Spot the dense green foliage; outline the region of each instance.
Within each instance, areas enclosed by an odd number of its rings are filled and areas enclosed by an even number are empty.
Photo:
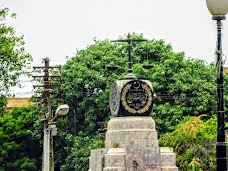
[[[18,82],[18,79],[20,75],[26,74],[26,72],[22,69],[24,68],[28,68],[31,60],[31,56],[29,54],[25,53],[24,45],[23,36],[18,36],[15,32],[13,28],[7,25],[7,19],[10,17],[14,18],[16,14],[10,14],[8,8],[2,8],[2,5],[0,8],[0,95],[4,94],[5,95],[11,86],[15,86]]]
[[[0,96],[0,117],[4,115],[6,106],[8,101],[7,100],[6,96],[2,96],[4,95]]]
[[[104,141],[101,140],[100,141],[98,136],[84,136],[83,133],[79,133],[79,135],[77,136],[73,136],[69,134],[66,138],[68,142],[68,146],[66,147],[65,148],[70,155],[68,155],[66,159],[64,164],[61,166],[61,170],[64,171],[71,171],[73,167],[75,170],[79,170],[86,171],[88,170],[89,163],[88,159],[90,155],[90,150],[97,148],[103,148],[104,146]]]
[[[14,108],[12,112],[6,116],[0,118],[0,171],[37,171],[40,165],[41,164],[39,160],[41,153],[39,142],[33,138],[33,125],[34,119],[33,111],[31,107],[23,107],[19,108]]]
[[[184,59],[184,53],[175,53],[170,45],[166,45],[163,40],[149,40],[145,42],[132,45],[134,50],[132,54],[134,62],[134,71],[138,78],[145,78],[151,81],[155,91],[156,95],[154,99],[154,109],[152,115],[158,125],[159,134],[175,129],[175,125],[182,120],[185,115],[197,116],[201,114],[207,114],[208,117],[215,113],[215,105],[216,107],[215,94],[215,70],[213,65],[206,65],[202,60]],[[78,51],[74,57],[68,61],[61,71],[63,80],[61,93],[63,98],[75,111],[76,117],[70,125],[72,129],[75,129],[74,123],[76,126],[76,130],[86,132],[86,134],[92,134],[104,126],[100,123],[108,120],[110,115],[108,103],[108,96],[110,84],[117,79],[123,79],[126,74],[127,60],[126,54],[127,44],[119,43],[114,44],[107,40],[101,41],[96,40],[94,44],[88,47],[84,50]],[[142,69],[142,64],[145,60],[148,54],[149,62],[153,64],[153,68],[149,70]],[[109,71],[107,67],[111,61],[119,65],[118,71]],[[143,35],[133,35],[132,38],[139,38],[143,39]]]
[[[184,122],[178,125],[178,128],[174,131],[170,133],[165,134],[160,140],[160,145],[165,146],[173,147],[177,155],[177,163],[180,170],[184,170],[201,171],[205,170],[210,171],[215,171],[215,160],[216,162],[215,151],[216,137],[217,133],[216,126],[216,118],[214,117],[204,122],[202,121],[200,117],[192,117],[186,122]]]
[[[9,95],[9,89],[17,84],[18,80],[21,75],[28,75],[24,69],[29,68],[30,63],[32,59],[30,55],[25,52],[24,45],[23,36],[18,36],[18,35],[11,26],[8,25],[8,18],[15,18],[16,14],[10,14],[9,9],[2,6],[0,8],[0,171],[28,171],[37,170],[38,163],[38,159],[41,153],[33,147],[34,145],[39,147],[39,145],[33,141],[31,133],[28,134],[29,129],[32,129],[33,125],[31,121],[32,112],[30,108],[19,108],[15,109],[10,113],[6,112],[5,109],[7,102],[6,95]]]

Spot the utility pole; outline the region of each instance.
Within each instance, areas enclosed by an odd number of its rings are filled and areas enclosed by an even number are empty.
[[[44,58],[43,60],[44,64],[44,68],[43,66],[33,67],[34,70],[39,69],[44,69],[44,76],[33,76],[35,80],[35,78],[43,78],[44,85],[34,85],[34,89],[36,87],[42,87],[43,89],[43,96],[45,108],[44,130],[43,147],[43,156],[42,167],[42,171],[54,171],[54,163],[53,144],[53,137],[51,134],[51,132],[52,128],[51,128],[49,123],[53,118],[52,114],[51,113],[51,108],[50,89],[56,87],[61,86],[59,85],[50,85],[50,82],[51,78],[60,78],[60,76],[50,76],[50,69],[54,69],[55,68],[59,69],[61,67],[59,66],[50,66],[49,63],[49,58]]]

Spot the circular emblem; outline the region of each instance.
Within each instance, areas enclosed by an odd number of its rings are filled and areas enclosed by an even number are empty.
[[[152,109],[152,105],[153,95],[152,88],[145,82],[141,80],[133,80],[124,85],[124,86],[121,93],[121,102],[122,106],[126,113],[126,114],[123,115],[150,115],[150,113]]]
[[[110,110],[113,116],[117,116],[119,111],[120,105],[120,95],[118,87],[117,82],[113,82],[111,86],[110,95],[109,93],[109,98]]]

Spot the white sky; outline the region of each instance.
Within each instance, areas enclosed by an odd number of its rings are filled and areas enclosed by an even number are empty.
[[[211,19],[211,15],[207,9],[205,0],[123,0],[1,0],[0,2],[4,3],[6,7],[10,8],[11,12],[17,13],[17,18],[9,23],[15,29],[18,34],[23,34],[26,42],[26,49],[34,58],[33,65],[41,65],[42,58],[49,57],[51,61],[51,65],[62,64],[66,61],[66,56],[72,57],[76,49],[82,49],[93,43],[93,38],[114,40],[128,32],[143,33],[145,38],[150,39],[163,39],[166,43],[170,43],[176,52],[184,51],[187,57],[203,59],[208,62],[212,62],[216,59],[214,55],[216,43],[216,21]],[[223,21],[223,52],[228,58],[228,14],[227,19]],[[228,62],[224,65],[228,67]]]

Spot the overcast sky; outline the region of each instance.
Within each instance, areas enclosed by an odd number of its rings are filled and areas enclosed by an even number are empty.
[[[17,14],[17,18],[9,22],[18,34],[23,34],[26,45],[26,49],[33,57],[34,61],[33,65],[41,64],[42,58],[49,57],[51,61],[51,65],[62,64],[66,61],[66,56],[72,57],[76,49],[83,49],[93,43],[93,38],[102,39],[108,38],[110,40],[117,39],[118,37],[128,33],[128,32],[143,33],[144,37],[148,39],[163,39],[166,43],[170,43],[176,52],[184,51],[187,59],[189,57],[202,59],[210,63],[215,61],[216,31],[216,21],[212,20],[209,12],[206,6],[206,0],[122,0],[1,0],[11,11]],[[224,55],[228,56],[228,19],[223,21],[223,51]],[[224,66],[228,66],[227,61]]]

